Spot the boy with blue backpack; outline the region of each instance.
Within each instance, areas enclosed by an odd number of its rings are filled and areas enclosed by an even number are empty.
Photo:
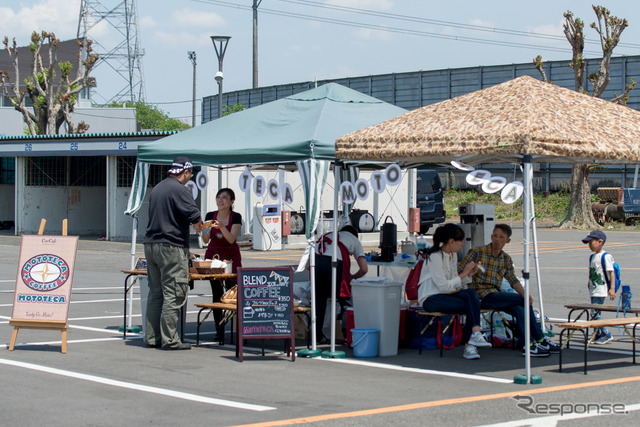
[[[605,252],[603,247],[606,241],[606,234],[599,230],[593,230],[581,241],[589,245],[589,249],[593,252],[589,259],[589,271],[588,288],[590,292],[591,300],[591,304],[604,304],[605,298],[608,296],[610,300],[615,300],[618,281],[614,274],[614,266],[616,266],[612,255]],[[613,339],[611,334],[605,326],[596,330],[596,336],[593,342],[595,344],[607,344]],[[602,319],[600,310],[591,310],[591,320],[598,320]]]

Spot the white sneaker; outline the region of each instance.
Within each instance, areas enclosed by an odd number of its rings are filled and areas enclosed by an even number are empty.
[[[483,335],[479,332],[475,332],[470,338],[468,342],[468,344],[472,345],[476,347],[492,347],[491,343],[487,342]]]
[[[478,353],[477,348],[473,345],[467,345],[464,350],[463,355],[464,359],[478,359],[481,357]]]

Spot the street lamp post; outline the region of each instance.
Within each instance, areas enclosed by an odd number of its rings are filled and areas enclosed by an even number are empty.
[[[223,61],[229,39],[232,37],[228,36],[211,36],[212,41],[215,49],[218,60],[218,71],[215,76],[215,79],[217,83],[219,88],[218,95],[218,118],[222,117],[222,102],[223,80]]]
[[[222,118],[222,104],[223,82],[223,60],[230,37],[231,36],[211,36],[211,37],[218,60],[218,71],[215,75],[215,79],[218,85],[218,118]],[[218,188],[222,189],[222,168],[218,165]]]
[[[192,127],[195,127],[196,113],[196,56],[196,51],[188,51],[188,56],[192,63],[193,67],[193,83],[192,106]]]

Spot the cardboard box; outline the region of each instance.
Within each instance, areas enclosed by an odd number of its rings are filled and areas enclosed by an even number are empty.
[[[306,320],[306,316],[302,314],[294,314],[294,322],[295,340],[307,340],[309,335],[309,331],[308,327],[305,322]]]

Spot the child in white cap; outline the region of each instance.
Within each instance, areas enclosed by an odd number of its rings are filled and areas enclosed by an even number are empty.
[[[581,241],[589,245],[589,249],[593,252],[589,260],[589,268],[588,287],[590,294],[592,304],[603,304],[607,295],[611,300],[615,299],[616,294],[614,285],[615,281],[614,274],[614,260],[612,255],[605,252],[603,247],[606,241],[606,234],[599,230],[593,230]],[[594,344],[607,344],[613,339],[611,334],[605,326],[597,330]],[[591,310],[591,320],[598,320],[602,319],[600,310]],[[609,281],[604,275],[608,275]],[[613,286],[608,286],[609,282]]]

